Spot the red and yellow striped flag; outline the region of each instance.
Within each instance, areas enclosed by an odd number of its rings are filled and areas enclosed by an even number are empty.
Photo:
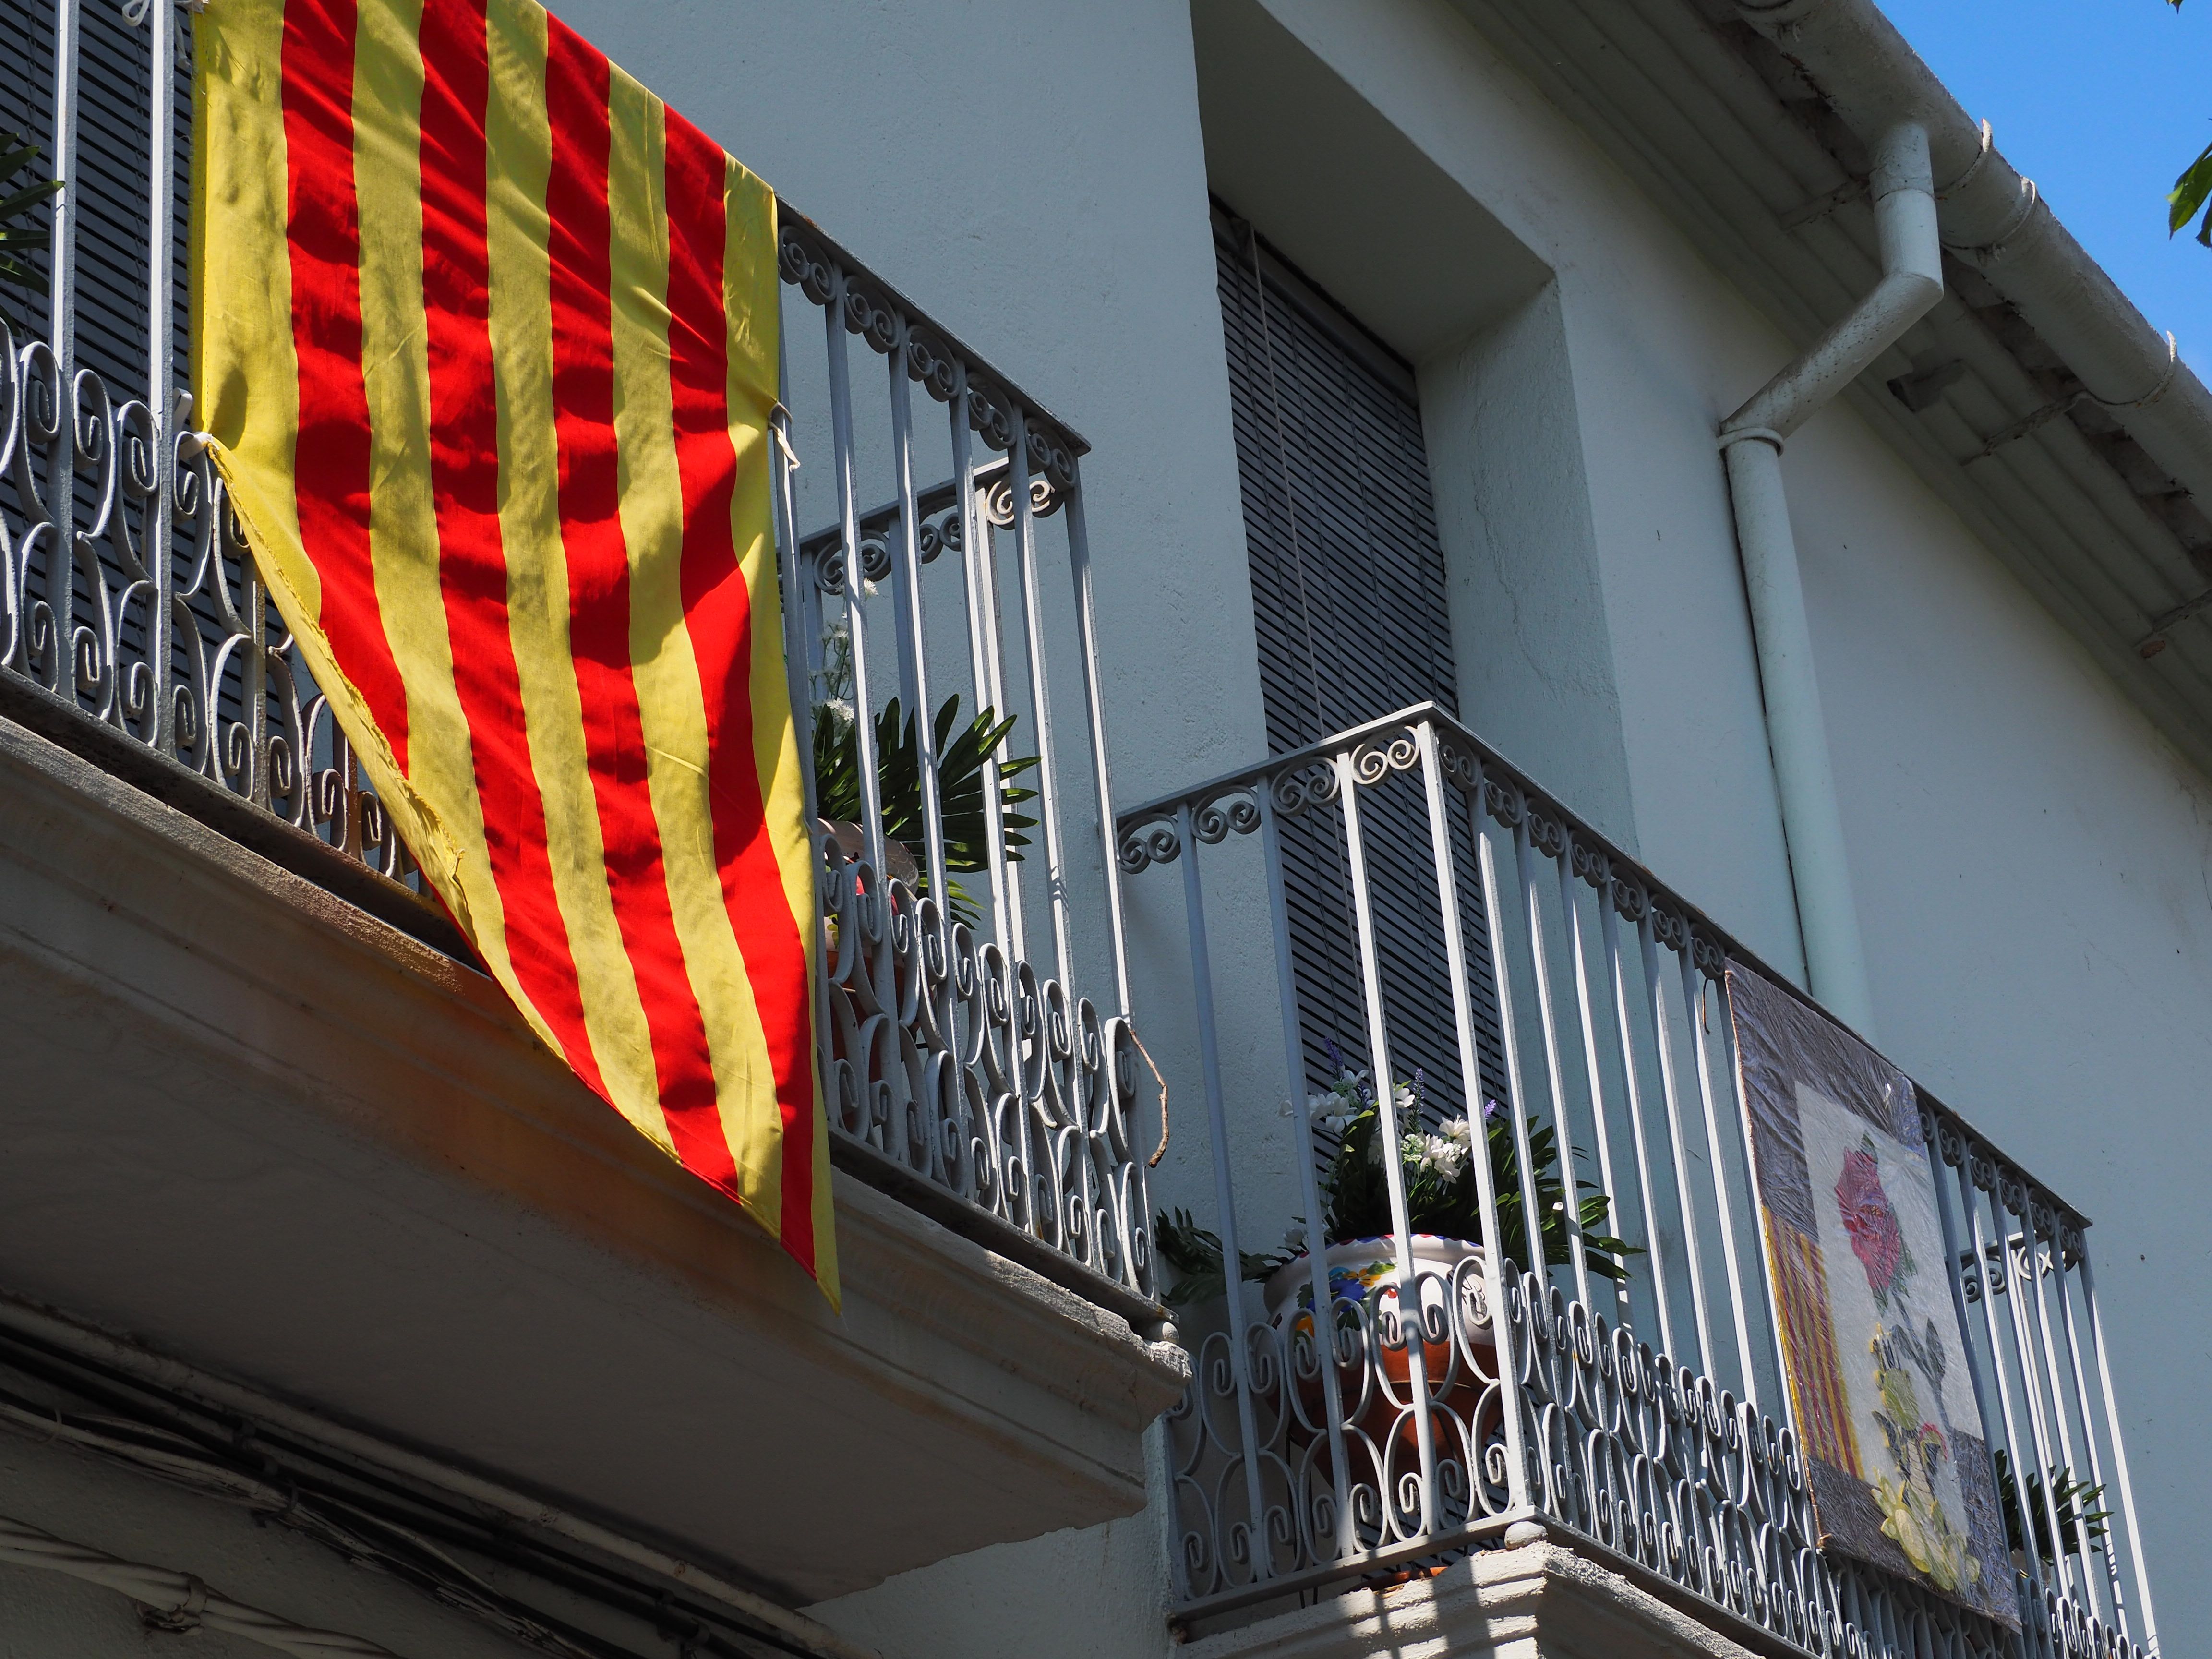
[[[411,852],[489,969],[540,1036],[647,1138],[741,1203],[836,1300],[826,1136],[811,1033],[813,884],[781,637],[770,512],[769,417],[779,392],[775,201],[769,188],[532,0],[216,0],[195,25],[194,380],[216,460],[279,609]]]

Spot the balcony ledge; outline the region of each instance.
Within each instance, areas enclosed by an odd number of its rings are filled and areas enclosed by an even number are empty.
[[[9,1057],[0,1188],[0,1277],[8,1290],[714,1562],[793,1603],[830,1598],[949,1555],[1139,1511],[1146,1504],[1142,1429],[1179,1395],[1189,1371],[1180,1349],[1141,1340],[1127,1321],[839,1171],[835,1191],[846,1300],[841,1318],[751,1222],[635,1135],[533,1038],[489,979],[394,926],[234,841],[14,720],[0,717],[0,1039]]]
[[[1666,1599],[1571,1549],[1545,1541],[1514,1548],[1478,1552],[1444,1568],[1436,1576],[1382,1590],[1362,1589],[1188,1643],[1178,1650],[1188,1659],[1744,1659],[1797,1651],[1713,1608],[1712,1623]],[[1715,1626],[1724,1621],[1753,1644],[1745,1645]]]

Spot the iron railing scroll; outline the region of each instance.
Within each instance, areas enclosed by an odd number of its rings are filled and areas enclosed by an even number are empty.
[[[800,753],[808,757],[832,654],[845,666],[864,787],[859,844],[819,836],[824,1068],[835,1144],[859,1172],[1146,1326],[1155,1325],[1145,1170],[1131,1148],[1139,1063],[1130,1024],[1079,472],[1082,441],[788,209],[781,258],[787,341],[812,324],[827,352],[786,385],[775,433],[777,532]],[[0,687],[8,708],[105,765],[123,752],[135,780],[231,833],[259,836],[275,820],[319,842],[299,869],[459,950],[270,601],[224,491],[194,429],[184,343],[191,0],[0,0],[0,47],[20,64],[52,64],[21,90],[64,188],[54,200],[46,294],[9,294],[28,331],[0,322]],[[982,812],[983,878],[972,901],[955,890],[962,848],[948,845],[933,721],[916,720],[921,794],[907,850],[886,830],[874,722],[890,695],[910,714],[957,684],[967,718],[988,706],[1014,726],[980,767],[979,799],[998,799],[1007,760],[1034,753],[1042,857],[1024,858],[998,811]],[[946,408],[945,482],[920,487],[915,383]],[[856,334],[891,368],[874,402],[854,383],[846,348]],[[861,515],[856,493],[872,471],[886,480],[890,506]],[[826,536],[797,537],[795,514],[817,505],[834,523]],[[1047,663],[1074,682],[1047,687]]]
[[[2157,1647],[2081,1218],[1923,1092],[1958,1302],[2000,1490],[2012,1494],[2020,1631],[1820,1550],[1789,1398],[1735,1076],[1726,965],[1757,959],[1434,705],[1424,704],[1121,816],[1120,858],[1127,876],[1179,866],[1209,1138],[1212,1191],[1188,1164],[1163,1195],[1198,1205],[1220,1243],[1222,1292],[1176,1308],[1194,1377],[1169,1425],[1178,1616],[1188,1624],[1284,1605],[1321,1589],[1382,1583],[1458,1552],[1559,1534],[1618,1567],[1693,1595],[1717,1624],[1814,1655],[1917,1659],[2138,1659]],[[1206,883],[1254,859],[1268,894],[1297,1153],[1292,1172],[1250,1168],[1263,1147],[1224,1091]],[[1402,1101],[1372,1115],[1389,1203],[1367,1261],[1331,1266],[1304,1238],[1320,1239],[1347,1102]],[[1417,1237],[1406,1182],[1430,1156],[1473,1164],[1482,1240],[1541,1237],[1526,1261]],[[1337,871],[1336,908],[1293,918],[1285,906],[1281,833],[1296,818]],[[1440,923],[1449,1011],[1395,1008],[1389,989],[1435,980],[1383,969],[1392,936],[1433,938]],[[1385,892],[1370,881],[1373,824],[1425,825],[1419,890]],[[1297,983],[1293,927],[1340,929],[1358,981],[1330,988]],[[1392,1054],[1395,1030],[1434,1029],[1444,1011],[1458,1046],[1447,1062],[1418,1073]],[[1317,1045],[1300,1024],[1334,995],[1340,1024]],[[1309,1075],[1315,1046],[1341,1057],[1336,1078]],[[1558,1188],[1539,1193],[1552,1146]]]

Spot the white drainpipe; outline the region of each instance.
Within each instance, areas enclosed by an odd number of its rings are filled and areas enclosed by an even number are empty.
[[[1769,737],[1810,992],[1831,1013],[1871,1036],[1873,1009],[1781,465],[1784,441],[1936,306],[1944,291],[1927,131],[1917,123],[1899,123],[1886,131],[1875,146],[1871,182],[1883,275],[1876,286],[1813,347],[1781,371],[1723,424],[1720,433],[1755,639]]]

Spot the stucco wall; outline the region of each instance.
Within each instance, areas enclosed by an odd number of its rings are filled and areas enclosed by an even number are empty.
[[[1375,117],[1474,208],[1461,244],[1472,261],[1493,246],[1512,277],[1333,234],[1359,209],[1328,179],[1237,207],[1327,283],[1389,333],[1420,362],[1462,656],[1485,654],[1463,686],[1469,718],[1775,963],[1797,962],[1795,921],[1714,426],[1790,353],[1785,341],[1607,161],[1442,0],[1196,0],[1200,35],[1303,50],[1351,90],[1344,154],[1373,150]],[[2184,1556],[2212,1463],[2181,1407],[2203,1354],[2205,1296],[2182,1261],[2191,1186],[2212,1152],[2199,1076],[2212,972],[2207,781],[2180,763],[2008,575],[1847,410],[1832,410],[1800,434],[1786,461],[1884,1048],[2087,1211],[2166,1626],[2189,1631],[2212,1612]],[[630,4],[562,0],[565,15],[1085,433],[1118,796],[1125,801],[1256,757],[1261,731],[1210,243],[1191,21],[1174,0],[1103,7]],[[1099,1534],[1008,1547],[867,1593],[849,1617],[909,1653],[977,1652],[1035,1619],[1079,1626],[1090,1652],[1154,1650],[1158,1540],[1135,1521]],[[1258,1124],[1280,1065],[1267,994],[1253,994],[1223,1016],[1240,1109]],[[1177,891],[1161,883],[1135,896],[1139,985],[1175,985]],[[1160,998],[1151,1045],[1172,1077],[1195,1082],[1186,1000]],[[1510,670],[1516,654],[1562,671],[1573,718]],[[1510,395],[1517,375],[1545,424],[1516,427]],[[1303,102],[1281,118],[1328,135],[1329,107]],[[1494,446],[1517,440],[1533,459],[1501,470]]]
[[[1997,560],[1844,405],[1803,429],[1784,461],[1877,1008],[1876,1040],[1894,1059],[2086,1212],[2163,1630],[2199,1628],[2212,1602],[2188,1555],[2212,1461],[2184,1413],[2185,1389],[2205,1360],[2207,1293],[2184,1271],[2194,1185],[2212,1158],[2203,1012],[2212,1002],[2212,783],[2179,758]],[[1445,4],[1268,0],[1267,10],[1340,73],[1555,273],[1567,371],[1503,349],[1521,319],[1423,362],[1433,468],[1461,596],[1549,581],[1534,613],[1589,684],[1603,676],[1592,641],[1606,633],[1637,848],[1652,866],[1778,965],[1798,960],[1749,636],[1713,429],[1790,351],[1781,337]],[[1502,559],[1482,508],[1500,500],[1505,521],[1527,523],[1523,480],[1498,478],[1467,408],[1484,387],[1521,379],[1533,420],[1572,397],[1604,614],[1570,620],[1583,553],[1571,522],[1553,524],[1563,566],[1541,573],[1525,540]],[[1508,749],[1593,816],[1611,811],[1601,749],[1587,732],[1556,733],[1507,694],[1496,702]],[[1569,486],[1576,467],[1553,453],[1550,474]],[[1480,682],[1468,699],[1474,724],[1486,725]],[[1489,624],[1455,616],[1462,641]]]

